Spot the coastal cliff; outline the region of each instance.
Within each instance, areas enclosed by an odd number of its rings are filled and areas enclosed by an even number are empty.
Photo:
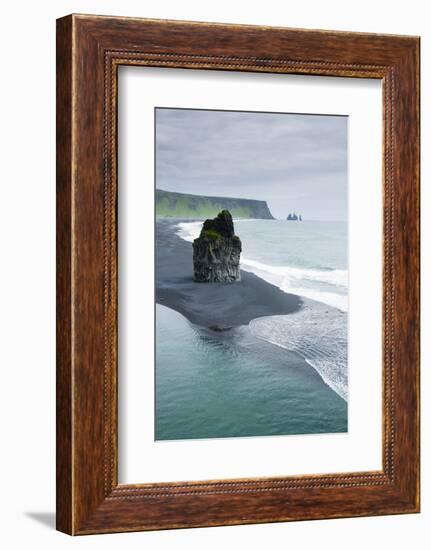
[[[193,253],[194,281],[199,282],[235,282],[241,280],[239,262],[240,264],[241,242],[239,237],[235,235],[232,217],[229,211],[225,209],[218,214],[216,218],[212,219],[207,219],[204,223],[199,237],[193,241]]]
[[[208,196],[188,194],[165,191],[160,189],[156,189],[156,216],[183,218],[207,218],[214,217],[221,211],[225,209],[229,210],[233,218],[274,219],[265,201],[239,198]]]

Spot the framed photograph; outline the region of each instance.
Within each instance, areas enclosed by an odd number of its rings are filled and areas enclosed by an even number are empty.
[[[419,37],[77,15],[57,20],[57,529],[71,535],[419,512]]]

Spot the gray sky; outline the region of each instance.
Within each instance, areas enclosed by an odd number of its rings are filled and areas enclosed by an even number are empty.
[[[301,213],[305,219],[326,220],[347,220],[347,117],[287,114],[169,109],[157,108],[156,113],[156,186],[165,190],[204,195],[225,196],[266,200],[273,215],[278,218],[285,218],[289,212]]]

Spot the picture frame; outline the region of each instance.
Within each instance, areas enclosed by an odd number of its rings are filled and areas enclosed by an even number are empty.
[[[394,514],[419,512],[419,61],[419,37],[401,36],[82,15],[71,15],[57,20],[57,479],[57,529],[71,535]],[[127,485],[118,483],[118,316],[117,195],[118,67],[123,65],[210,70],[380,79],[383,91],[383,303],[382,308],[383,384],[382,470],[278,477],[178,481]]]

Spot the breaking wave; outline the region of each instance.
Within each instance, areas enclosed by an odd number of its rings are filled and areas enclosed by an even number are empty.
[[[288,315],[263,317],[252,320],[249,325],[252,334],[257,337],[298,354],[319,373],[325,383],[347,402],[348,396],[348,361],[347,328],[346,314],[333,308],[328,308],[314,303],[310,305],[305,302],[303,308],[297,312]]]
[[[321,302],[344,311],[348,310],[348,296],[343,291],[347,292],[348,276],[347,270],[317,270],[294,267],[282,266],[272,266],[243,257],[241,260],[241,268],[246,271],[252,272],[269,283],[279,287],[283,292],[295,294]]]

